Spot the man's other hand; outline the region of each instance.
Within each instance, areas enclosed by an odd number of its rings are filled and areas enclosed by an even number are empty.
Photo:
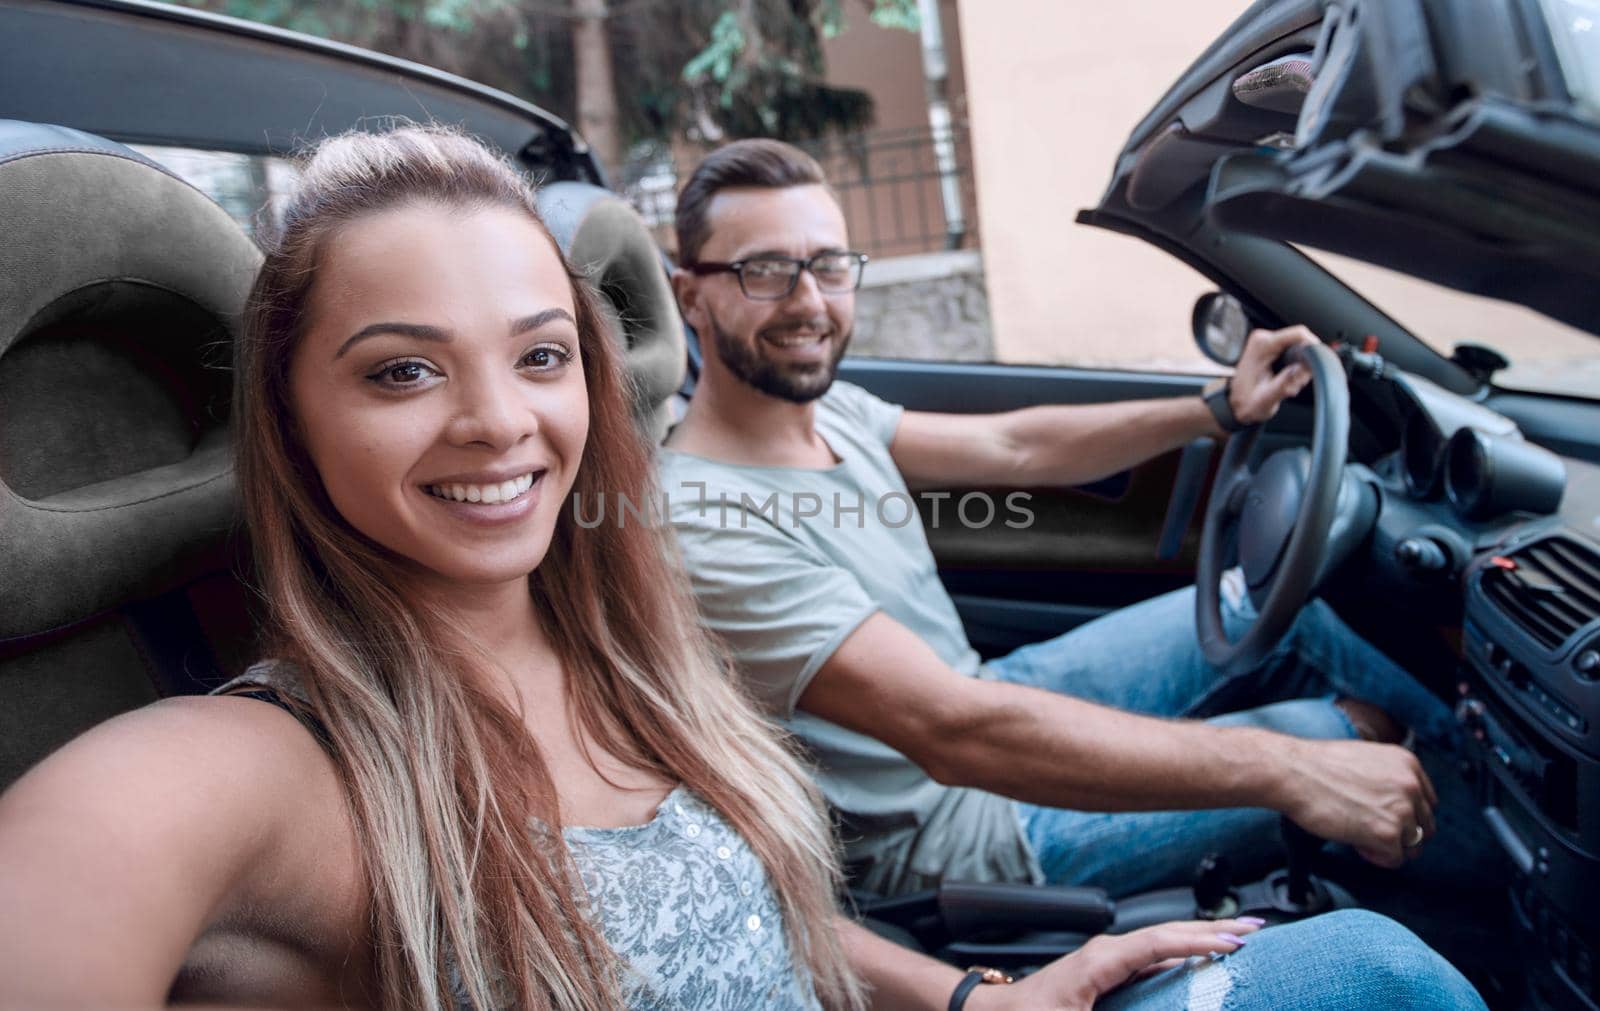
[[[1272,372],[1272,366],[1282,354],[1297,344],[1319,343],[1318,338],[1305,326],[1298,325],[1275,331],[1257,330],[1250,332],[1231,382],[1229,403],[1235,417],[1243,424],[1252,425],[1266,422],[1276,414],[1282,401],[1299,393],[1310,380],[1310,371],[1301,364],[1291,364],[1278,373]]]
[[[1414,754],[1398,746],[1357,741],[1292,740],[1294,781],[1284,812],[1303,828],[1322,838],[1351,845],[1368,861],[1393,869],[1419,854],[1421,843],[1435,832],[1434,810],[1438,802],[1435,790]]]

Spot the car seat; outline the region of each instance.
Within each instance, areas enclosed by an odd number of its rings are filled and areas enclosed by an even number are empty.
[[[542,186],[538,193],[540,211],[558,243],[574,266],[585,273],[601,296],[602,308],[624,350],[626,367],[633,390],[637,416],[648,439],[658,443],[681,414],[683,400],[678,394],[688,367],[685,332],[667,276],[667,264],[642,218],[623,200],[603,188],[580,182],[563,181]]]
[[[100,720],[170,693],[198,690],[218,677],[231,654],[249,650],[249,631],[234,569],[234,490],[227,444],[229,343],[261,255],[253,243],[217,204],[170,172],[126,147],[74,129],[0,120],[0,789],[49,751]]]

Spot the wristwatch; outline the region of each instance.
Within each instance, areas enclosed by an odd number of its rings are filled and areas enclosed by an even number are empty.
[[[1013,977],[996,968],[975,965],[968,967],[966,974],[956,987],[950,999],[947,1011],[962,1011],[968,997],[977,986],[987,984],[1009,984],[1015,982]]]
[[[1232,434],[1254,426],[1241,422],[1234,413],[1230,403],[1231,385],[1231,377],[1218,380],[1214,380],[1203,389],[1201,396],[1219,426],[1226,432]]]

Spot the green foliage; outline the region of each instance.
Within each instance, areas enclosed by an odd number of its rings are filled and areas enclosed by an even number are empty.
[[[731,136],[776,135],[798,139],[870,125],[873,107],[866,93],[826,85],[823,43],[846,29],[848,3],[866,9],[874,25],[899,30],[918,31],[917,0],[607,0],[612,12],[607,24],[618,99],[618,116],[625,144],[661,140],[710,127]],[[187,5],[358,45],[443,69],[527,98],[571,120],[575,109],[575,70],[568,0],[176,0]]]
[[[418,26],[469,36],[480,30],[492,16],[516,11],[515,0],[177,0],[186,5],[319,36],[362,45],[373,45],[397,29]]]
[[[437,0],[421,5],[422,21],[432,27],[441,28],[464,34],[470,32],[476,24],[474,4],[471,0]]]
[[[842,0],[755,0],[752,17],[741,19],[728,0],[708,4],[703,0],[697,5],[716,15],[703,36],[707,43],[682,64],[681,81],[690,88],[679,108],[680,122],[699,113],[711,119],[721,130],[736,135],[773,135],[794,138],[814,137],[832,130],[855,130],[870,124],[872,113],[870,97],[858,91],[825,85],[822,40],[835,37],[846,28],[846,17]],[[884,28],[920,31],[920,20],[916,0],[861,0],[874,23]]]
[[[820,28],[824,38],[830,39],[838,36],[845,29],[845,17],[839,0],[824,0],[821,9]]]
[[[917,3],[913,0],[875,0],[870,17],[873,22],[881,27],[916,32],[921,31],[921,19]]]
[[[712,80],[725,83],[729,81],[736,58],[745,50],[745,39],[736,14],[731,11],[724,11],[711,26],[711,42],[685,65],[682,74],[684,81],[692,84],[707,76]]]

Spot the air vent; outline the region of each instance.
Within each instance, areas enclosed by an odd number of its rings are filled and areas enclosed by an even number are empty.
[[[1549,650],[1556,650],[1581,628],[1600,617],[1600,553],[1585,545],[1562,537],[1552,537],[1523,547],[1506,558],[1496,560],[1483,576],[1482,587],[1487,599]]]

